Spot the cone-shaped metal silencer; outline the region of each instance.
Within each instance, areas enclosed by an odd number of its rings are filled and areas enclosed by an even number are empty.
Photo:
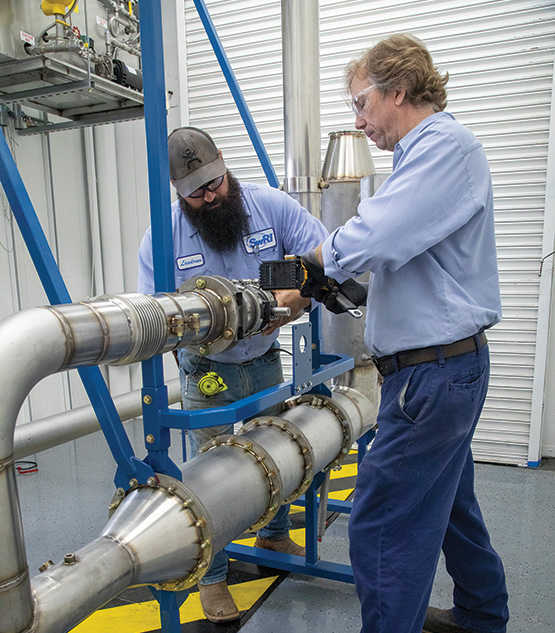
[[[361,131],[339,131],[329,133],[329,142],[322,172],[322,179],[327,182],[340,181],[357,181],[364,177],[375,174],[376,170],[371,156],[366,135]]]

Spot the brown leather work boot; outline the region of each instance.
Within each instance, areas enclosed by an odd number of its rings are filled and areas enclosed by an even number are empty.
[[[298,545],[288,536],[282,538],[276,539],[262,538],[258,536],[253,546],[281,553],[290,554],[305,557],[305,548]]]
[[[199,585],[199,595],[202,607],[205,615],[208,620],[214,623],[220,623],[240,619],[240,613],[227,586],[226,580],[217,583],[206,585]]]
[[[426,618],[423,629],[423,633],[477,633],[474,630],[462,627],[456,622],[451,610],[443,610],[432,607],[428,607],[426,614]]]

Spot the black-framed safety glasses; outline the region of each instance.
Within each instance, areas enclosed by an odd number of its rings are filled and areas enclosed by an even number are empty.
[[[211,192],[215,192],[222,184],[225,176],[225,174],[221,176],[213,179],[204,185],[191,192],[187,197],[192,198],[200,198],[204,197],[206,189]]]

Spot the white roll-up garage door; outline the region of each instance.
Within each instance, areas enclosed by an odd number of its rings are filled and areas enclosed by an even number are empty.
[[[494,186],[497,240],[504,320],[490,331],[492,370],[489,393],[473,446],[476,459],[524,465],[528,462],[539,296],[539,264],[542,252],[549,125],[555,43],[555,1],[512,0],[477,1],[457,0],[416,0],[405,2],[390,0],[320,0],[322,152],[326,148],[328,131],[353,128],[353,119],[343,100],[342,73],[347,61],[383,37],[396,32],[410,32],[424,40],[441,72],[449,71],[448,110],[472,130],[484,146],[490,162]],[[283,176],[283,135],[280,0],[210,0],[206,3],[280,180]],[[204,128],[214,136],[234,174],[241,179],[263,182],[263,173],[191,0],[186,1],[188,103],[190,124]],[[391,171],[391,154],[382,152],[370,146],[379,173]]]

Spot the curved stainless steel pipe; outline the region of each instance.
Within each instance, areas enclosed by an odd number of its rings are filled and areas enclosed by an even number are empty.
[[[63,633],[132,584],[154,584],[168,590],[184,589],[196,583],[209,566],[213,554],[249,528],[267,523],[283,502],[289,502],[304,492],[316,473],[335,464],[357,438],[373,424],[370,402],[359,393],[347,388],[340,388],[330,397],[307,395],[289,402],[289,408],[279,416],[258,418],[245,425],[239,436],[222,436],[207,443],[203,453],[182,466],[183,483],[163,475],[129,492],[106,525],[100,537],[77,552],[73,564],[62,563],[52,566],[32,580],[35,608],[34,633]]]
[[[80,303],[37,308],[18,313],[0,323],[0,380],[3,386],[3,405],[0,411],[0,506],[4,511],[0,527],[0,541],[4,550],[0,562],[0,631],[19,633],[30,626],[33,614],[20,511],[14,472],[14,433],[17,415],[26,396],[37,382],[50,374],[76,366],[109,363],[131,363],[184,346],[205,345],[204,353],[211,351],[213,342],[223,350],[237,340],[239,329],[228,325],[242,323],[242,311],[236,297],[236,284],[220,278],[202,277],[193,292],[152,295],[132,294],[104,297]],[[243,329],[244,337],[253,333]]]

